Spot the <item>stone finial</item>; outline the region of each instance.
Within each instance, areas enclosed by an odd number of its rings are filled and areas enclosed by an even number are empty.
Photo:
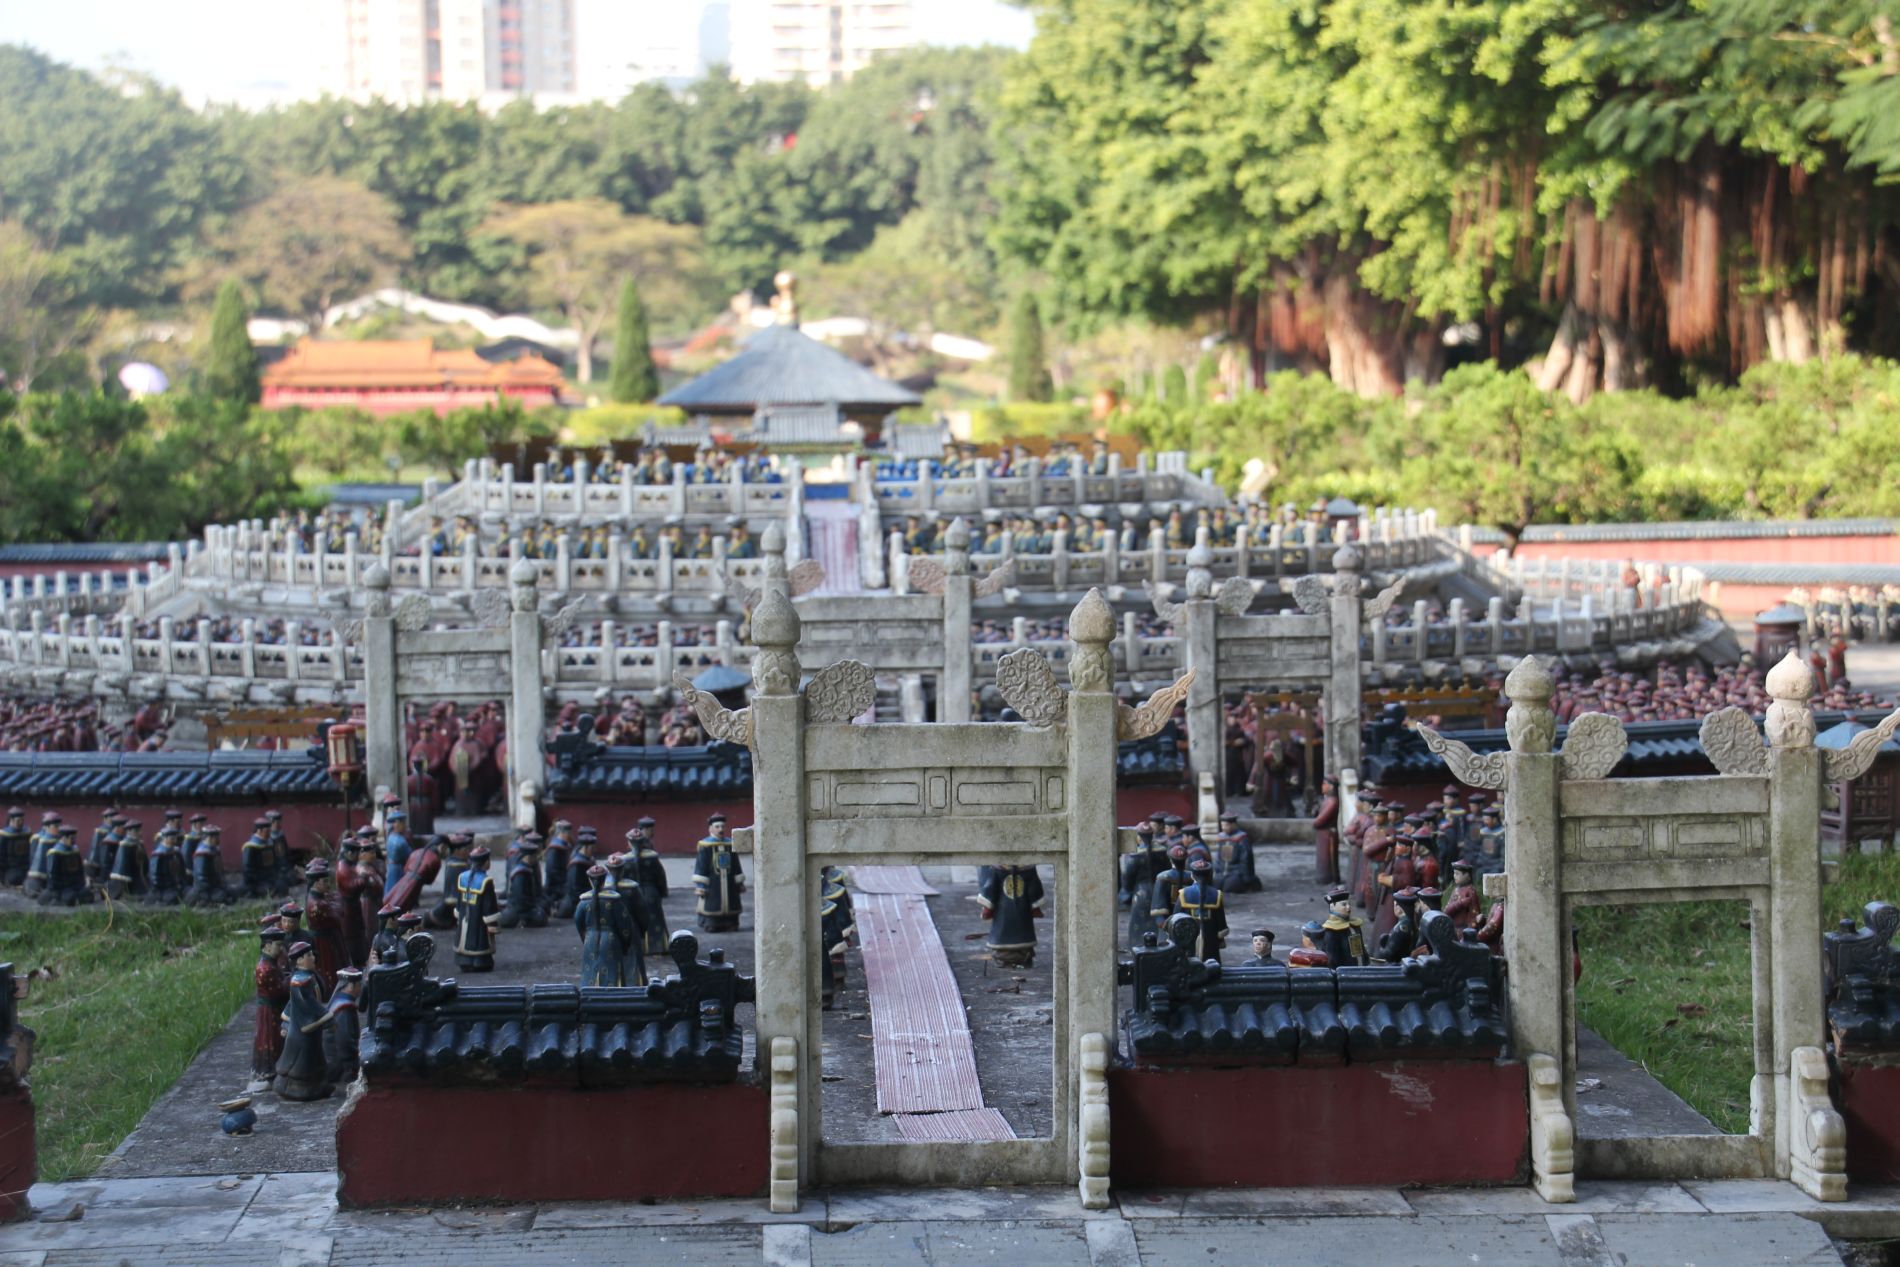
[[[796,693],[802,672],[795,650],[801,631],[801,622],[789,596],[777,588],[767,589],[751,617],[751,639],[759,649],[753,660],[753,677],[760,693],[767,695],[788,695]]]
[[[1507,739],[1512,751],[1525,754],[1550,754],[1555,740],[1556,718],[1549,704],[1555,693],[1555,681],[1535,656],[1525,656],[1506,677],[1504,690],[1511,703],[1506,719]]]
[[[768,582],[785,580],[788,574],[785,560],[786,540],[783,527],[774,521],[766,528],[761,540],[761,549],[764,560],[764,576]]]
[[[1360,570],[1362,561],[1357,548],[1349,544],[1340,547],[1333,555],[1332,561],[1335,572],[1347,572]]]
[[[774,277],[776,293],[772,306],[775,314],[777,324],[788,325],[796,328],[799,324],[796,290],[797,276],[789,270],[781,270]]]
[[[968,522],[960,515],[951,522],[944,534],[945,555],[945,571],[947,575],[968,575],[971,569],[969,550],[971,533]]]
[[[1787,656],[1766,674],[1765,687],[1772,700],[1766,712],[1764,727],[1770,746],[1776,748],[1808,748],[1814,746],[1816,727],[1808,702],[1815,690],[1814,674],[1810,666],[1801,659],[1797,650],[1791,647]]]
[[[1109,647],[1116,633],[1114,612],[1098,588],[1092,588],[1073,610],[1068,621],[1068,634],[1073,645],[1068,668],[1072,688],[1077,691],[1104,692],[1109,689],[1112,674]]]
[[[1360,553],[1354,546],[1348,544],[1342,546],[1333,553],[1332,562],[1335,574],[1332,583],[1332,591],[1334,595],[1350,597],[1361,595],[1364,583],[1359,573],[1363,562]],[[1383,609],[1377,615],[1384,615]]]
[[[1213,587],[1212,566],[1214,560],[1209,530],[1204,526],[1197,528],[1195,542],[1186,555],[1187,570],[1186,581],[1187,598],[1192,599],[1204,599],[1211,596]]]
[[[374,563],[364,570],[361,579],[367,593],[365,603],[366,616],[375,617],[388,617],[391,613],[391,600],[389,592],[391,580],[389,569],[380,563]]]
[[[540,574],[538,566],[532,560],[522,559],[514,564],[509,573],[512,590],[512,611],[519,613],[535,612],[538,605],[536,589]]]

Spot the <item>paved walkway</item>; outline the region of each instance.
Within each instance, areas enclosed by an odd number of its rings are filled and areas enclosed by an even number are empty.
[[[1869,1190],[1845,1206],[1822,1207],[1781,1182],[1735,1181],[1683,1184],[1583,1183],[1576,1206],[1549,1207],[1525,1189],[1402,1192],[1394,1189],[1307,1189],[1126,1194],[1117,1209],[1085,1215],[1068,1189],[857,1191],[810,1195],[798,1215],[770,1216],[760,1200],[690,1204],[558,1204],[498,1208],[338,1212],[332,1174],[320,1173],[90,1181],[34,1188],[37,1220],[0,1229],[0,1267],[223,1267],[343,1267],[358,1264],[459,1267],[525,1263],[891,1267],[898,1264],[1111,1267],[1374,1264],[1396,1267],[1657,1267],[1843,1263],[1835,1237],[1868,1240],[1900,1233],[1900,1190]]]

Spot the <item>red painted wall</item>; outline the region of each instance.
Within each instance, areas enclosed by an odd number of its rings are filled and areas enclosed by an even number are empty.
[[[0,1095],[0,1224],[26,1217],[30,1210],[26,1194],[36,1179],[36,1129],[34,1108],[29,1091],[18,1088]]]
[[[1858,1183],[1883,1184],[1900,1183],[1900,1068],[1881,1068],[1842,1062],[1837,1064],[1839,1076],[1839,1104],[1847,1130],[1847,1168],[1849,1180]]]
[[[661,1085],[584,1091],[569,1084],[502,1088],[444,1087],[395,1084],[353,1092],[337,1122],[338,1204],[348,1207],[443,1203],[501,1203],[550,1200],[589,1201],[758,1196],[765,1191],[769,1156],[768,1095],[763,1087],[740,1084],[716,1086]]]
[[[1316,1067],[1201,1068],[1168,1070],[1114,1069],[1108,1073],[1111,1111],[1111,1180],[1119,1187],[1273,1187],[1331,1185],[1521,1184],[1528,1176],[1527,1081],[1523,1064],[1513,1061],[1416,1061]]]
[[[1524,543],[1516,553],[1523,558],[1561,557],[1690,563],[1703,562],[1753,563],[1900,564],[1900,535],[1864,535],[1860,536],[1817,536],[1705,538],[1596,541],[1540,541]],[[1497,547],[1480,545],[1473,552],[1484,556]]]
[[[428,409],[443,416],[457,409],[479,406],[493,402],[499,396],[518,400],[529,410],[558,403],[558,394],[551,388],[534,387],[469,390],[441,389],[415,390],[315,390],[265,385],[262,395],[263,408],[278,408],[299,405],[314,409],[343,405],[357,407],[377,416]]]

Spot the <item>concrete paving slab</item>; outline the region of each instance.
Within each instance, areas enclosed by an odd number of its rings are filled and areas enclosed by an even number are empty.
[[[44,1267],[45,1251],[5,1252],[0,1250],[0,1267]]]
[[[1084,1211],[1073,1187],[997,1187],[951,1191],[907,1189],[842,1189],[828,1194],[828,1222],[835,1225],[875,1222],[1070,1219],[1078,1220],[1119,1217],[1112,1211]]]
[[[1182,1212],[1184,1216],[1261,1216],[1268,1217],[1409,1216],[1416,1212],[1396,1188],[1288,1188],[1266,1189],[1251,1188],[1189,1191]]]
[[[1405,1199],[1417,1213],[1439,1215],[1545,1215],[1622,1213],[1700,1213],[1704,1208],[1678,1184],[1635,1181],[1585,1181],[1576,1182],[1576,1203],[1552,1206],[1527,1187],[1406,1191]]]
[[[49,1210],[78,1201],[91,1208],[99,1205],[152,1207],[181,1206],[195,1208],[243,1208],[249,1204],[263,1184],[262,1174],[231,1173],[227,1174],[145,1177],[125,1179],[89,1179],[57,1184],[35,1184],[28,1196],[37,1210]]]
[[[773,1214],[761,1198],[720,1199],[673,1203],[611,1202],[561,1204],[542,1208],[534,1218],[533,1230],[599,1227],[674,1226],[689,1224],[740,1224],[791,1225],[823,1223],[827,1218],[826,1203],[823,1197],[807,1194],[798,1213]]]
[[[1763,1213],[1789,1212],[1819,1223],[1832,1235],[1844,1238],[1900,1238],[1900,1188],[1850,1185],[1848,1202],[1826,1203],[1816,1201],[1790,1184],[1776,1180],[1752,1180],[1690,1181],[1682,1185],[1703,1207],[1716,1214]]]
[[[1141,1267],[1139,1252],[1136,1244],[1132,1225],[1124,1219],[1092,1220],[1085,1227],[1090,1257],[1091,1267]]]
[[[1684,1215],[1604,1215],[1595,1220],[1603,1242],[1626,1267],[1749,1267],[1838,1267],[1842,1260],[1822,1227],[1792,1214],[1746,1214],[1718,1220]]]
[[[811,1245],[813,1232],[809,1226],[794,1224],[767,1225],[763,1230],[762,1253],[764,1267],[811,1267],[812,1255]]]
[[[1335,1219],[1146,1220],[1133,1226],[1144,1267],[1204,1267],[1208,1264],[1248,1263],[1264,1267],[1301,1267],[1342,1262],[1403,1264],[1407,1267],[1564,1267],[1562,1253],[1543,1218],[1487,1218],[1369,1217],[1345,1222]]]
[[[1546,1215],[1546,1225],[1555,1241],[1566,1267],[1622,1267],[1620,1260],[1610,1251],[1604,1242],[1593,1217],[1587,1214]]]
[[[279,1246],[269,1242],[227,1240],[220,1242],[180,1242],[148,1243],[122,1247],[94,1246],[52,1250],[46,1256],[46,1267],[206,1267],[256,1267],[260,1264],[278,1262]]]
[[[329,1228],[339,1238],[373,1238],[395,1236],[417,1239],[439,1238],[443,1232],[474,1232],[490,1237],[528,1232],[534,1225],[538,1210],[532,1206],[428,1208],[419,1207],[384,1210],[339,1210],[332,1217]]]
[[[399,1254],[384,1237],[337,1234],[330,1267],[385,1267],[397,1260],[405,1267],[519,1267],[526,1263],[553,1263],[610,1267],[651,1264],[684,1267],[758,1267],[762,1257],[762,1232],[759,1227],[734,1225],[691,1228],[570,1229],[535,1235],[452,1236],[415,1239],[400,1246]]]
[[[41,1219],[0,1229],[0,1251],[43,1249],[50,1251],[106,1249],[116,1250],[190,1242],[219,1243],[229,1238],[243,1212],[242,1206],[208,1204],[204,1207],[116,1205],[88,1206],[80,1218],[52,1223]],[[139,1255],[118,1254],[113,1261]],[[36,1204],[36,1209],[58,1212]]]
[[[1034,1264],[1038,1267],[1090,1267],[1089,1239],[1081,1220],[1067,1223],[1055,1222],[978,1221],[875,1223],[831,1233],[814,1232],[811,1242],[811,1267],[889,1267],[893,1264],[920,1264],[929,1267],[991,1267],[999,1263]]]

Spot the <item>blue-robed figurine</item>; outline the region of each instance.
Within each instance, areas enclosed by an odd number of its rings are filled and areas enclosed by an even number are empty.
[[[669,892],[668,881],[663,861],[654,845],[653,834],[656,822],[651,816],[642,816],[626,835],[628,865],[639,885],[644,953],[649,956],[666,955],[670,938],[663,903]]]
[[[40,904],[74,906],[90,902],[94,896],[85,876],[83,858],[77,846],[77,827],[66,825],[61,828],[53,846],[44,854],[48,881],[39,898]]]
[[[638,930],[627,901],[607,880],[607,868],[595,863],[586,873],[588,888],[577,901],[573,920],[582,944],[580,983],[581,987],[645,985],[644,965],[640,955]]]
[[[508,857],[505,880],[505,901],[499,922],[502,928],[512,928],[522,925],[533,928],[546,927],[548,920],[547,908],[542,894],[539,861],[541,838],[538,833],[529,832],[514,844]]]
[[[697,895],[697,923],[702,930],[710,932],[729,932],[737,930],[742,909],[743,874],[738,857],[732,849],[725,813],[714,813],[708,819],[708,835],[698,843],[694,868],[694,883]]]
[[[542,851],[542,891],[545,905],[556,918],[563,918],[572,912],[578,894],[568,894],[567,881],[574,832],[570,822],[564,819],[555,821],[548,835]]]
[[[275,854],[268,837],[269,825],[267,818],[259,817],[254,820],[253,831],[241,847],[240,878],[243,895],[250,898],[258,898],[270,895],[275,875]]]
[[[413,847],[407,835],[406,826],[406,812],[399,808],[391,808],[385,812],[385,845],[387,860],[385,887],[385,894],[393,893],[402,877]]]
[[[477,846],[468,853],[467,866],[459,879],[456,904],[457,925],[456,966],[465,971],[492,971],[500,912],[493,879],[489,872],[490,852],[485,846]]]
[[[222,868],[221,845],[221,830],[214,825],[203,827],[191,852],[191,887],[185,898],[187,904],[200,906],[226,904],[235,900],[236,894],[226,889]]]
[[[28,897],[37,897],[45,890],[48,876],[46,854],[57,842],[61,817],[57,812],[48,811],[42,814],[42,827],[32,837],[29,844],[29,857],[23,888]]]
[[[1193,958],[1203,961],[1220,959],[1228,927],[1223,891],[1215,881],[1211,862],[1206,856],[1197,856],[1190,864],[1190,882],[1177,894],[1176,910],[1194,917],[1197,923],[1196,941],[1191,950]]]
[[[0,827],[0,883],[13,887],[23,884],[28,869],[32,838],[25,827],[25,809],[17,806],[7,809],[4,827]]]

